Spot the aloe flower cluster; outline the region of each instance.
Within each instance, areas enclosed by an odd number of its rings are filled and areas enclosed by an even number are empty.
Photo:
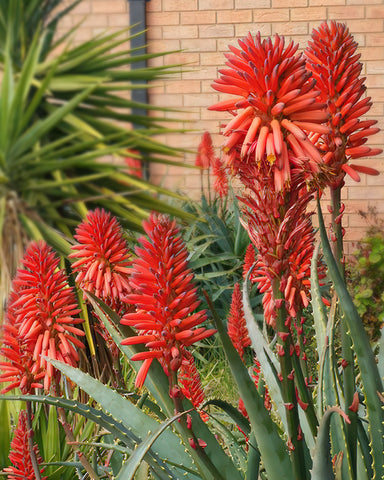
[[[89,212],[86,218],[77,228],[74,236],[78,243],[72,246],[74,252],[68,256],[76,260],[72,265],[73,272],[77,273],[76,282],[84,291],[88,291],[94,294],[110,306],[119,309],[124,303],[125,296],[131,292],[128,276],[130,263],[130,254],[120,226],[117,219],[103,209],[97,209]]]
[[[245,166],[256,165],[260,176],[273,176],[276,191],[281,191],[289,187],[291,180],[290,152],[306,161],[306,167],[310,172],[318,173],[321,155],[308,137],[308,132],[329,133],[329,128],[321,124],[327,120],[326,104],[316,101],[320,91],[315,88],[315,80],[310,78],[311,74],[306,68],[304,56],[296,54],[298,46],[292,42],[286,47],[284,38],[276,35],[274,41],[269,38],[262,41],[259,32],[254,38],[250,34],[244,39],[239,41],[240,48],[230,46],[231,53],[226,54],[228,68],[220,70],[221,77],[212,84],[213,88],[221,92],[235,95],[234,99],[224,100],[210,107],[211,110],[228,111],[234,115],[222,132],[227,138],[224,143],[223,148],[227,155],[227,165],[232,172],[241,175]]]
[[[329,24],[324,23],[312,32],[312,40],[305,51],[305,56],[307,60],[307,69],[312,72],[322,102],[326,102],[329,114],[327,125],[330,131],[322,135],[313,136],[312,140],[317,144],[322,153],[323,162],[330,167],[332,176],[330,183],[333,189],[342,184],[346,172],[354,181],[360,181],[359,173],[378,175],[378,171],[368,166],[350,163],[351,160],[380,154],[383,150],[376,148],[372,148],[366,145],[368,137],[378,132],[380,128],[374,127],[376,120],[361,120],[361,116],[368,112],[372,104],[370,97],[363,97],[366,90],[364,83],[365,78],[360,76],[363,64],[358,61],[361,55],[357,53],[357,45],[345,24],[333,21]]]
[[[143,237],[139,240],[140,244],[135,250],[137,256],[133,262],[130,283],[134,292],[127,296],[127,301],[136,306],[136,312],[126,313],[121,320],[122,324],[135,327],[139,334],[121,342],[126,345],[143,344],[148,349],[131,357],[133,361],[144,360],[136,379],[136,387],[142,386],[153,359],[158,359],[167,375],[171,378],[176,374],[185,362],[190,363],[190,357],[187,348],[196,342],[212,335],[216,331],[199,326],[207,319],[205,310],[196,311],[200,304],[197,294],[197,288],[193,281],[194,276],[187,263],[188,253],[175,222],[164,216],[152,214],[150,218],[142,223],[148,238]],[[173,378],[171,382],[171,396],[176,396],[180,390]]]
[[[46,361],[45,357],[59,360],[72,366],[77,366],[79,359],[78,348],[84,348],[83,344],[77,337],[84,336],[84,332],[76,326],[83,321],[77,316],[80,311],[77,304],[74,292],[69,286],[65,271],[58,268],[59,260],[52,249],[44,242],[32,242],[23,256],[23,267],[19,269],[13,282],[3,336],[3,346],[0,353],[7,360],[0,363],[3,372],[0,376],[0,381],[11,382],[2,392],[19,387],[23,393],[31,393],[34,388],[43,388],[49,391],[55,371],[52,365]]]
[[[23,479],[28,480],[32,480],[36,478],[34,469],[29,449],[29,443],[28,439],[31,433],[28,429],[27,424],[27,415],[25,411],[21,411],[19,415],[18,422],[11,445],[11,450],[9,456],[12,466],[4,468],[4,472],[6,473],[9,480],[19,480]],[[38,464],[42,463],[42,460],[39,454],[37,443],[33,445],[34,454]],[[45,469],[43,466],[40,470],[40,474],[43,474]],[[46,480],[48,477],[41,475],[41,480]]]

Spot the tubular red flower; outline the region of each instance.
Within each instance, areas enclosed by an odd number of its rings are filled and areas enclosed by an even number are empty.
[[[222,198],[228,196],[228,181],[224,165],[222,161],[217,157],[213,162],[213,173],[215,177],[215,180],[213,188],[218,194]]]
[[[13,381],[12,385],[4,390],[8,390],[14,387],[20,387],[23,393],[30,393],[32,389],[41,387],[39,380],[44,377],[44,387],[48,392],[54,371],[52,365],[47,363],[43,356],[59,360],[73,366],[77,365],[79,358],[76,348],[83,348],[83,343],[76,337],[85,335],[83,331],[74,326],[83,321],[75,316],[81,311],[77,306],[74,292],[68,285],[67,278],[64,270],[58,269],[59,260],[51,248],[44,241],[31,243],[23,258],[23,268],[19,269],[12,285],[13,290],[11,294],[4,331],[2,354],[8,361],[1,364],[3,373],[0,378],[4,381]]]
[[[241,199],[244,204],[243,212],[244,226],[248,231],[250,238],[258,252],[256,264],[253,275],[252,280],[258,283],[260,292],[264,293],[263,302],[266,322],[274,328],[277,311],[283,301],[288,314],[293,317],[307,304],[307,299],[310,295],[309,288],[310,268],[312,255],[314,247],[314,230],[310,221],[311,213],[306,211],[308,203],[313,196],[306,189],[305,183],[297,183],[287,196],[273,191],[272,179],[265,179],[265,183],[254,181],[254,176],[250,171],[248,181],[244,178],[249,194]],[[279,282],[280,291],[283,295],[283,300],[276,298],[272,288],[275,281]]]
[[[311,78],[311,73],[306,70],[304,57],[296,53],[298,46],[292,42],[286,47],[284,38],[276,35],[274,41],[270,38],[261,41],[260,32],[253,38],[250,33],[243,40],[239,40],[240,48],[230,47],[231,53],[226,55],[228,68],[220,70],[221,77],[213,83],[213,88],[221,92],[236,95],[236,100],[220,102],[208,109],[231,112],[234,116],[223,130],[223,134],[228,137],[224,145],[224,151],[228,153],[229,165],[235,174],[242,170],[244,164],[256,165],[261,176],[272,173],[275,178],[275,188],[280,191],[290,186],[291,176],[288,151],[291,147],[286,138],[291,135],[302,149],[303,156],[311,165],[311,169],[315,171],[322,158],[315,148],[308,145],[307,132],[328,132],[329,128],[319,125],[327,119],[325,104],[316,101],[319,91],[313,88],[315,83]]]
[[[237,282],[234,287],[229,315],[227,323],[228,334],[241,359],[244,361],[244,349],[252,344],[249,337],[243,310],[242,295],[241,297],[240,287]]]
[[[358,62],[361,54],[357,54],[357,45],[345,24],[332,21],[329,23],[323,22],[318,29],[314,29],[312,33],[312,40],[305,52],[307,60],[307,67],[313,74],[320,92],[319,101],[327,102],[329,115],[327,125],[330,131],[329,133],[323,132],[317,142],[319,147],[327,156],[327,164],[332,168],[332,175],[331,186],[336,187],[343,184],[343,178],[347,172],[356,182],[360,179],[355,168],[345,165],[350,159],[370,156],[380,154],[382,149],[373,149],[364,145],[370,136],[378,132],[378,128],[372,126],[378,123],[374,120],[361,121],[359,117],[365,114],[371,107],[370,97],[362,98],[366,90],[364,83],[365,78],[360,78],[362,63]],[[377,170],[371,169],[367,174],[377,174]]]
[[[195,166],[199,167],[203,169],[207,169],[213,166],[215,159],[215,155],[211,136],[209,132],[204,132],[200,143],[198,147],[198,152],[196,156],[195,162]]]
[[[124,158],[124,161],[128,168],[128,174],[134,176],[138,178],[143,178],[143,168],[142,163],[139,157],[140,156],[138,151],[134,150],[130,151],[131,150],[127,150],[128,156]]]
[[[28,443],[28,437],[30,434],[27,427],[27,420],[26,422],[27,415],[25,411],[21,411],[19,415],[18,423],[12,440],[9,458],[13,466],[4,468],[3,471],[7,473],[7,479],[12,480],[28,479],[32,480],[36,478],[30,454]],[[34,450],[38,463],[42,463],[42,458],[40,457],[37,444],[34,445]],[[41,475],[44,471],[45,467],[40,468]],[[45,480],[49,477],[44,476],[41,480]]]
[[[68,257],[78,259],[72,265],[73,271],[77,273],[76,281],[81,288],[94,294],[112,307],[119,308],[126,294],[131,292],[129,281],[130,254],[120,226],[115,217],[103,209],[98,209],[89,212],[86,218],[77,228],[75,238],[79,243],[71,247],[75,251]]]
[[[134,355],[133,360],[147,360],[142,366],[136,379],[136,386],[141,386],[144,382],[150,363],[154,358],[158,358],[167,375],[178,371],[184,359],[188,359],[185,347],[213,334],[215,330],[202,327],[193,328],[207,320],[205,311],[194,312],[200,303],[196,292],[197,288],[193,282],[193,274],[189,268],[187,260],[188,252],[180,236],[175,222],[162,215],[151,214],[150,218],[142,224],[148,237],[139,239],[141,246],[136,247],[136,258],[133,263],[130,283],[136,294],[127,294],[127,301],[136,305],[136,312],[125,314],[121,320],[122,324],[133,326],[139,331],[139,339],[133,338],[128,338],[121,343],[126,344],[141,343],[147,346],[148,350]]]
[[[204,400],[204,394],[199,373],[196,367],[193,355],[187,351],[183,351],[183,357],[184,357],[178,372],[178,380],[181,385],[181,389],[184,396],[190,400],[195,408],[198,409],[202,404]],[[205,422],[208,418],[208,416],[205,412],[200,412],[201,417]]]

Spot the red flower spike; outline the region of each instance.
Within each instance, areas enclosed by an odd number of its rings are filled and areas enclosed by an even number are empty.
[[[215,158],[212,164],[213,169],[213,173],[215,177],[215,181],[213,187],[215,191],[216,191],[220,198],[225,198],[228,194],[228,180],[223,162],[219,158]]]
[[[240,48],[230,47],[231,53],[227,55],[227,68],[220,71],[221,77],[212,85],[215,90],[237,96],[236,102],[225,101],[208,108],[212,110],[227,111],[235,115],[222,131],[227,138],[223,150],[230,155],[231,160],[229,166],[233,169],[235,174],[241,173],[244,165],[256,165],[262,177],[272,172],[275,179],[275,189],[279,191],[289,188],[291,180],[291,167],[288,153],[291,149],[291,145],[288,141],[289,136],[293,137],[295,143],[314,170],[318,170],[316,163],[321,162],[321,157],[317,150],[308,139],[307,132],[329,133],[329,127],[320,124],[328,118],[324,109],[325,105],[315,101],[320,91],[313,89],[314,83],[310,78],[311,73],[306,70],[304,57],[296,53],[298,46],[292,43],[285,47],[284,38],[276,35],[274,43],[269,37],[262,41],[259,33],[253,38],[250,33],[243,40],[239,40]]]
[[[178,380],[181,385],[181,390],[185,397],[188,398],[196,409],[200,407],[204,400],[204,391],[202,387],[199,373],[196,367],[193,355],[189,351],[184,351],[184,358],[178,373]],[[207,414],[203,412],[199,412],[201,417],[205,422],[209,418]]]
[[[18,422],[11,444],[11,450],[9,456],[9,458],[13,466],[4,468],[3,471],[7,473],[7,479],[12,480],[29,479],[33,480],[35,478],[35,474],[31,458],[28,442],[28,438],[30,434],[27,428],[27,420],[26,422],[27,415],[25,411],[20,411]],[[33,447],[38,464],[43,462],[42,458],[40,457],[37,444]],[[45,467],[41,467],[40,471],[41,475],[44,471]],[[42,480],[46,480],[48,477],[42,475]]]
[[[244,349],[252,344],[249,337],[243,310],[242,296],[240,291],[240,287],[238,283],[236,283],[233,290],[232,299],[228,320],[227,322],[228,334],[241,359],[244,361]]]
[[[331,167],[332,173],[330,184],[334,189],[343,184],[343,179],[346,173],[356,181],[360,181],[359,169],[346,163],[351,159],[381,154],[381,149],[373,149],[364,145],[368,137],[377,133],[380,129],[371,127],[377,122],[373,120],[362,121],[359,117],[368,111],[371,105],[370,97],[362,98],[365,93],[364,78],[360,78],[362,65],[359,61],[360,55],[356,54],[357,45],[345,24],[332,21],[329,24],[325,22],[312,32],[312,40],[305,52],[307,59],[307,66],[317,81],[316,85],[320,93],[319,98],[320,102],[327,102],[329,114],[328,123],[329,133],[324,132],[317,142],[318,146],[325,154],[327,164]],[[377,175],[377,170],[367,168],[363,173]]]
[[[0,363],[4,373],[0,376],[0,380],[13,382],[3,392],[19,386],[23,393],[31,393],[34,388],[42,388],[40,381],[44,377],[44,388],[48,391],[50,387],[52,377],[55,371],[51,364],[46,362],[45,357],[56,359],[75,367],[79,359],[76,349],[85,347],[76,336],[84,336],[84,332],[73,325],[82,324],[82,319],[75,317],[81,310],[77,307],[75,293],[68,285],[65,271],[57,269],[59,261],[52,249],[44,241],[31,243],[26,251],[20,268],[13,282],[4,330],[2,354],[8,361]]]
[[[199,167],[203,169],[207,169],[214,165],[215,159],[216,159],[212,142],[211,136],[209,132],[204,132],[200,143],[198,147],[198,152],[195,161],[195,166]]]
[[[139,239],[140,246],[136,247],[136,256],[131,269],[130,283],[136,294],[127,294],[126,301],[136,305],[136,312],[123,315],[122,324],[136,327],[139,331],[140,339],[139,343],[148,344],[148,350],[135,355],[132,360],[146,360],[140,370],[135,383],[136,387],[142,386],[153,358],[158,358],[167,376],[174,366],[174,352],[179,350],[181,358],[177,360],[180,369],[184,361],[190,361],[189,352],[184,348],[215,333],[213,329],[208,330],[203,327],[195,328],[206,320],[206,315],[205,311],[194,312],[200,304],[197,294],[197,289],[193,281],[193,274],[189,268],[187,260],[188,252],[176,226],[176,222],[162,215],[151,214],[150,218],[142,223],[148,238],[143,237]],[[121,344],[130,344],[135,340],[128,338]],[[153,346],[153,340],[160,342]]]
[[[252,243],[250,243],[247,248],[246,251],[244,259],[243,270],[243,278],[245,279],[249,271],[256,261],[255,249]],[[253,277],[253,275],[252,274],[251,277],[251,281]]]
[[[131,292],[129,280],[130,255],[120,226],[115,217],[103,209],[98,209],[89,212],[86,218],[77,228],[75,238],[79,243],[72,247],[73,253],[69,255],[70,258],[79,259],[72,264],[73,271],[77,273],[76,281],[81,288],[94,294],[112,307],[118,307],[125,299],[125,295]]]
[[[127,150],[128,156],[124,158],[124,161],[128,168],[127,174],[128,172],[128,174],[138,178],[143,178],[143,168],[142,163],[140,159],[140,155],[138,151],[136,150],[132,150],[131,152],[128,148]]]

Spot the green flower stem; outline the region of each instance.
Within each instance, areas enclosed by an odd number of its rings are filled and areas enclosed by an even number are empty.
[[[28,446],[31,460],[36,480],[41,480],[40,468],[39,467],[34,448],[33,441],[32,415],[32,405],[30,401],[26,401],[26,410],[27,414],[26,419],[26,424],[28,432]]]
[[[181,432],[184,438],[186,445],[189,445],[189,439],[192,438],[195,444],[195,448],[194,450],[201,461],[205,466],[211,475],[210,480],[223,480],[223,478],[219,471],[216,468],[204,450],[199,444],[198,439],[194,433],[193,428],[188,428],[187,425],[186,415],[182,415],[178,420],[179,424],[181,427]],[[176,396],[172,398],[175,408],[174,414],[176,415],[185,412],[182,396]],[[177,372],[173,372],[169,377],[170,391],[174,387],[178,387]]]
[[[352,346],[352,341],[348,333],[348,328],[344,314],[342,314],[340,320],[340,330],[342,357],[346,366],[343,369],[343,385],[345,404],[345,413],[349,416],[351,423],[346,425],[347,445],[351,461],[351,467],[353,475],[352,479],[356,478],[356,472],[357,430],[357,412],[351,412],[348,408],[352,403],[355,390],[354,363],[354,354]],[[331,243],[333,254],[342,277],[345,278],[345,267],[343,261],[344,254],[343,247],[343,241],[342,224],[341,217],[337,223],[336,218],[340,215],[341,201],[341,186],[336,188],[331,188],[332,225],[333,231],[337,239]]]
[[[291,457],[293,468],[294,476],[296,480],[304,480],[308,479],[308,474],[306,467],[303,440],[298,440],[298,436],[300,429],[300,425],[298,411],[298,407],[295,390],[294,375],[289,378],[292,371],[294,371],[291,353],[291,336],[290,334],[284,342],[279,336],[277,342],[284,348],[284,355],[279,356],[282,379],[281,383],[283,400],[287,408],[288,437],[291,444]],[[283,306],[277,309],[276,331],[283,333],[290,333],[289,329],[285,324],[287,313],[285,307]],[[275,279],[273,286],[273,292],[275,300],[284,298],[283,293],[279,291],[280,279]]]

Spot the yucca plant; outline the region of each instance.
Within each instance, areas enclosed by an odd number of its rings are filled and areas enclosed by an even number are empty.
[[[178,67],[167,66],[133,69],[135,62],[149,59],[164,54],[143,54],[129,48],[130,28],[111,33],[105,32],[85,42],[74,46],[72,35],[76,29],[57,39],[56,28],[59,19],[79,2],[74,2],[64,10],[60,10],[61,1],[55,0],[16,0],[0,2],[0,59],[2,70],[0,97],[1,138],[0,145],[1,292],[5,294],[28,238],[45,237],[60,250],[60,235],[71,236],[74,227],[90,208],[100,205],[122,218],[125,227],[134,231],[141,230],[141,222],[153,208],[184,216],[183,212],[170,206],[157,196],[170,193],[128,173],[122,157],[129,155],[138,157],[144,162],[167,162],[166,157],[177,156],[177,151],[156,141],[155,136],[168,130],[161,119],[133,113],[133,109],[140,107],[145,112],[162,108],[138,104],[130,99],[130,91],[135,88],[148,88],[147,83],[173,73]],[[133,125],[142,127],[136,130]]]
[[[332,252],[332,243],[340,242],[337,231],[326,232],[319,199],[338,166],[324,160],[332,158],[327,149],[315,147],[332,138],[332,127],[324,124],[333,113],[326,110],[304,61],[293,42],[286,47],[282,36],[264,40],[248,35],[228,56],[228,67],[214,87],[237,97],[214,105],[213,109],[229,110],[233,117],[225,128],[226,165],[246,188],[240,197],[242,222],[257,250],[256,261],[249,269],[241,298],[239,286],[234,289],[228,329],[206,293],[207,302],[240,394],[238,407],[214,398],[205,403],[193,354],[194,345],[214,334],[197,294],[193,271],[188,267],[188,253],[175,222],[164,215],[153,214],[143,224],[146,235],[140,238],[130,263],[116,231],[116,222],[102,210],[93,211],[77,233],[78,244],[72,247],[77,284],[135,374],[139,396],[125,397],[73,366],[81,331],[71,325],[76,305],[62,305],[55,281],[61,274],[48,275],[50,288],[45,292],[45,282],[35,280],[44,261],[31,268],[29,259],[16,276],[7,317],[8,335],[2,352],[7,357],[0,379],[19,387],[27,395],[3,398],[51,405],[81,415],[103,428],[100,441],[90,443],[95,461],[76,465],[83,476],[86,470],[91,478],[133,479],[148,473],[155,478],[287,480],[378,480],[384,478],[383,445],[384,422],[383,405],[384,341],[382,336],[375,355],[345,283],[340,258]],[[345,72],[358,61],[349,48],[353,42],[344,25],[334,22],[320,26],[323,47],[328,43],[343,66],[335,79],[338,94],[344,99]],[[348,120],[338,119],[343,136],[350,125],[358,135],[333,142],[343,147],[364,137],[368,125],[358,118],[361,109],[337,99],[336,108],[356,115]],[[62,373],[87,393],[101,408],[76,401],[73,396],[34,395],[31,387],[63,391],[59,380]],[[307,367],[307,349],[315,346],[304,337],[303,321],[309,321],[308,305],[312,305],[318,362],[317,378],[310,378]],[[263,296],[264,320],[262,327],[254,318],[248,292],[249,280],[257,284]],[[321,247],[326,263],[320,262],[314,229],[307,206],[316,195]],[[36,479],[42,478],[40,459],[30,435],[28,449],[19,441],[13,447],[30,455]],[[342,164],[346,166],[350,155],[368,151],[355,145],[344,150]],[[327,280],[331,283],[332,301],[322,297],[320,283]],[[89,227],[91,216],[102,220],[97,231]],[[105,461],[105,451],[115,460],[114,467]],[[34,291],[47,293],[43,299]],[[346,345],[352,346],[346,359]],[[40,252],[47,248],[40,242]]]

